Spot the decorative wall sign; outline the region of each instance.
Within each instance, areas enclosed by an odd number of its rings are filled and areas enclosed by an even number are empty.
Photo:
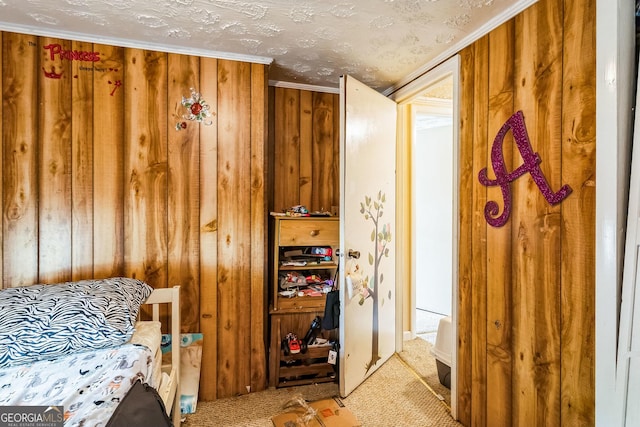
[[[61,44],[56,43],[45,45],[43,48],[49,52],[49,56],[51,61],[56,60],[56,57],[62,60],[74,61],[95,62],[100,61],[100,56],[99,52],[87,51],[69,50],[65,50]]]
[[[77,61],[83,63],[76,68],[81,72],[118,72],[117,68],[101,66],[98,64],[101,60],[101,53],[96,51],[70,50],[63,49],[63,45],[57,43],[51,43],[42,47],[47,53],[45,61],[57,62],[66,61]],[[56,64],[50,65],[50,71],[44,66],[41,67],[45,78],[52,79],[60,79],[64,78],[63,74],[64,70],[61,66],[60,74],[56,70]],[[121,80],[112,81],[108,79],[108,85],[114,85],[109,96],[114,96],[115,92],[123,84]],[[75,74],[71,77],[78,80],[79,74]],[[35,47],[35,43],[29,42],[29,45]]]
[[[478,178],[480,183],[486,186],[500,186],[504,203],[503,213],[498,216],[499,206],[496,201],[487,201],[484,210],[484,215],[488,224],[495,227],[503,226],[509,218],[511,210],[511,200],[510,183],[521,176],[528,172],[531,176],[545,198],[552,206],[565,199],[573,191],[569,185],[563,185],[558,192],[553,192],[539,167],[541,160],[538,154],[533,152],[526,128],[522,111],[518,111],[509,118],[499,131],[494,140],[491,152],[491,161],[496,179],[492,180],[487,177],[487,168],[483,168],[479,173]],[[514,139],[524,163],[511,172],[507,171],[503,155],[503,141],[506,134],[511,128]]]
[[[191,121],[196,121],[210,126],[213,122],[205,119],[212,116],[209,105],[202,99],[201,95],[192,88],[191,89],[191,96],[188,98],[182,97],[181,105],[186,109],[186,113],[181,116],[181,118]],[[187,124],[184,120],[176,124],[176,130],[185,129]]]

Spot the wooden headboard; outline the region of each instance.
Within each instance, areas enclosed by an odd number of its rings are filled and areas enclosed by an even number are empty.
[[[180,398],[180,386],[179,382],[180,376],[180,336],[181,332],[180,311],[180,286],[175,286],[171,288],[163,288],[155,289],[143,304],[152,305],[152,320],[156,321],[160,321],[160,304],[170,304],[171,316],[170,332],[172,337],[171,344],[171,364],[168,366],[163,366],[163,371],[167,372],[171,381],[171,386],[167,398],[164,403],[167,409],[167,413],[170,414],[173,408],[173,425],[179,427],[181,421]],[[170,398],[173,397],[173,404],[169,405]]]

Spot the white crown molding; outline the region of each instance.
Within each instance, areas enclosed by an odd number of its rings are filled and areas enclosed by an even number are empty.
[[[142,42],[135,40],[113,37],[109,37],[61,30],[45,29],[39,27],[11,24],[0,21],[0,30],[4,31],[48,37],[60,38],[68,40],[103,44],[131,48],[151,50],[155,51],[197,56],[231,60],[269,65],[273,62],[273,58],[202,49],[180,46],[174,46],[165,44],[157,43]]]
[[[453,45],[441,54],[436,57],[405,77],[395,84],[382,92],[383,95],[388,96],[394,93],[439,64],[443,62],[491,31],[519,14],[537,2],[539,0],[522,0],[494,17],[476,30]]]
[[[339,92],[339,88],[330,87],[322,86],[316,86],[308,84],[295,83],[273,80],[269,80],[269,86],[286,88],[320,92],[338,94]]]

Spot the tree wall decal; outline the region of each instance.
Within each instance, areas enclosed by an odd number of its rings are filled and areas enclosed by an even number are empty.
[[[389,245],[391,241],[391,224],[381,224],[381,219],[384,212],[384,204],[386,200],[385,194],[379,191],[377,196],[377,200],[373,200],[370,196],[365,196],[365,201],[360,203],[360,213],[364,215],[365,220],[371,220],[374,226],[371,235],[371,240],[373,243],[373,252],[369,252],[368,257],[369,265],[373,266],[373,275],[370,281],[368,277],[364,278],[363,291],[359,304],[364,305],[366,299],[371,298],[373,306],[372,325],[372,350],[371,359],[366,365],[365,375],[380,359],[379,350],[379,307],[384,304],[384,296],[380,299],[380,286],[384,280],[384,276],[380,269],[380,264],[383,258],[389,256]],[[388,294],[388,299],[391,299],[391,290]]]

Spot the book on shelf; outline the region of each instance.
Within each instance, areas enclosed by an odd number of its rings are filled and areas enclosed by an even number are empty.
[[[286,250],[283,252],[283,256],[286,257],[302,256],[303,254],[303,250],[301,249],[294,249],[292,250]]]

